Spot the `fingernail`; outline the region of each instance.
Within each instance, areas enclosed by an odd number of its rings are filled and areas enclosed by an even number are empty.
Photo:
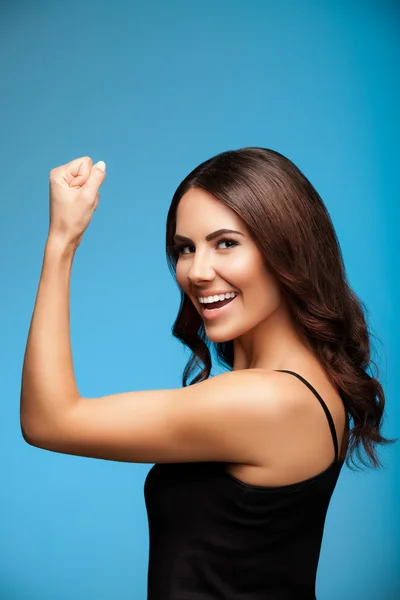
[[[99,161],[96,165],[96,167],[104,171],[106,170],[106,165],[104,161]]]

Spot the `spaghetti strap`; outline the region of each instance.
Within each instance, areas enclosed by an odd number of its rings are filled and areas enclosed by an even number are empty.
[[[325,412],[328,421],[332,436],[334,445],[335,453],[335,461],[339,460],[338,459],[338,443],[336,431],[332,416],[326,404],[320,395],[314,387],[303,377],[297,373],[293,371],[287,370],[273,370],[277,371],[289,373],[295,376],[299,379],[312,391],[319,401],[323,408]]]

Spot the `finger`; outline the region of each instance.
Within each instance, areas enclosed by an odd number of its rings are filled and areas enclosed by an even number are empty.
[[[66,164],[65,166],[71,175],[76,176],[81,175],[85,175],[85,173],[88,177],[93,163],[91,158],[87,156],[75,159]]]
[[[94,165],[91,169],[91,171],[87,181],[83,187],[87,190],[89,194],[95,195],[98,191],[99,188],[103,182],[105,178],[106,174],[105,168],[106,168],[104,161],[100,161]],[[100,167],[104,166],[104,170]]]
[[[81,187],[87,181],[92,165],[92,159],[86,156],[86,157],[77,158],[70,162],[55,168],[50,171],[50,181],[53,179],[57,181],[64,182],[73,187]]]
[[[85,184],[89,177],[91,170],[93,162],[90,157],[82,157],[72,161],[66,165],[66,170],[65,179],[70,187],[81,187]]]

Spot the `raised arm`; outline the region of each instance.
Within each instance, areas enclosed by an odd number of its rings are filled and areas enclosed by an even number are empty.
[[[70,337],[70,280],[74,251],[56,238],[49,237],[46,244],[40,280],[26,346],[22,375],[20,402],[20,419],[23,436],[29,442],[37,435],[47,430],[50,425],[54,426],[78,400],[79,394],[74,376]]]
[[[257,428],[264,437],[266,431],[260,426],[266,413],[268,390],[266,376],[257,372],[236,372],[224,374],[201,383],[181,389],[128,392],[94,399],[81,397],[75,380],[70,335],[70,279],[75,253],[98,200],[98,189],[104,177],[92,164],[90,159],[84,158],[52,171],[50,178],[51,224],[44,254],[43,265],[24,358],[20,403],[20,421],[24,439],[32,445],[59,452],[109,459],[138,462],[219,460],[243,462],[251,461],[254,454],[254,438]]]
[[[29,441],[33,435],[54,424],[73,406],[79,396],[74,376],[70,339],[69,314],[69,292],[72,263],[77,248],[96,208],[100,197],[99,188],[105,179],[105,171],[92,164],[90,157],[83,157],[50,171],[50,223],[48,237],[45,248],[42,270],[25,352],[22,376],[20,403],[20,419],[23,436]]]

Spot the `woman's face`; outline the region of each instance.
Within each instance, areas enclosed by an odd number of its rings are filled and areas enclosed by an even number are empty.
[[[207,192],[199,188],[193,188],[183,195],[178,205],[175,244],[181,248],[176,268],[176,278],[180,287],[190,299],[203,320],[207,337],[215,343],[234,340],[251,330],[266,319],[280,306],[282,299],[276,280],[265,266],[262,255],[251,237],[245,224],[236,213]],[[208,305],[200,303],[199,297],[204,297],[225,292],[234,292],[238,294],[234,300],[221,309],[209,312],[201,308]],[[206,237],[221,229],[230,229],[239,233],[223,233],[207,241]]]

